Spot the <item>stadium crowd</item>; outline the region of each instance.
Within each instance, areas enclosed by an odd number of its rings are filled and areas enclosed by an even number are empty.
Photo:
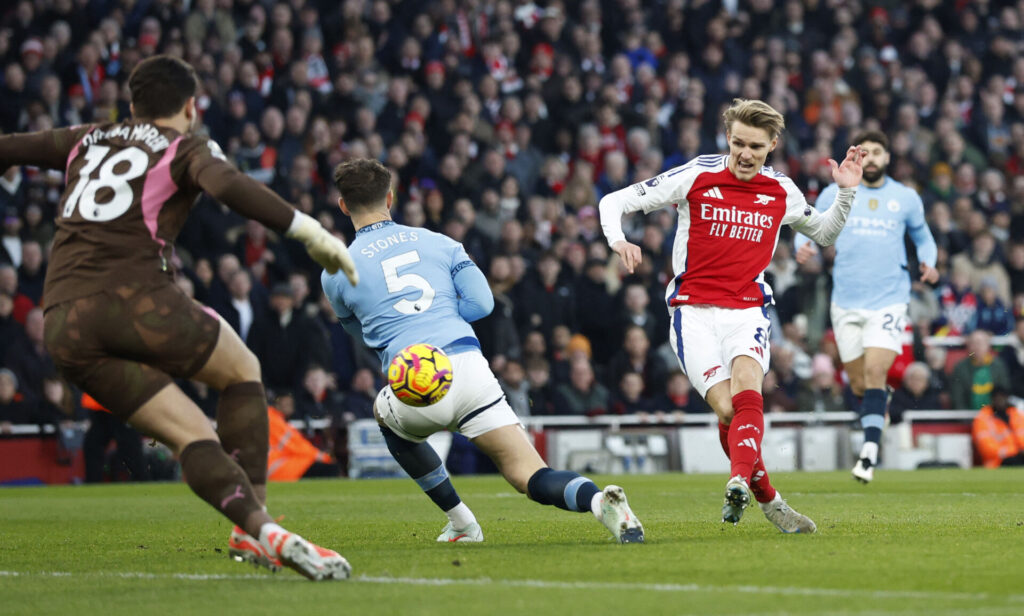
[[[877,127],[891,137],[891,177],[918,188],[939,250],[937,289],[915,282],[911,307],[913,338],[894,375],[893,419],[904,409],[979,408],[988,402],[986,384],[1001,385],[1024,397],[1024,2],[866,2],[831,0],[662,1],[584,0],[578,2],[361,0],[23,0],[6,4],[0,16],[0,129],[8,133],[128,118],[127,75],[139,60],[157,53],[179,54],[195,66],[201,78],[203,125],[238,167],[349,240],[353,229],[338,209],[331,170],[349,157],[377,157],[394,172],[397,220],[459,239],[488,276],[497,304],[491,315],[473,325],[516,411],[523,415],[703,411],[667,344],[668,318],[663,302],[676,216],[670,210],[630,220],[627,235],[646,251],[640,272],[628,276],[605,244],[595,206],[602,196],[726,145],[720,111],[736,97],[764,99],[786,116],[787,130],[768,163],[792,177],[812,201],[830,180],[828,159],[844,151],[854,130]],[[292,417],[329,417],[340,423],[368,416],[381,376],[377,355],[346,335],[320,291],[319,270],[300,247],[204,196],[197,205],[175,247],[180,287],[224,316],[260,358],[266,387]],[[11,167],[0,178],[0,427],[83,417],[81,398],[55,374],[43,343],[41,295],[63,173]],[[766,411],[850,409],[828,316],[830,254],[798,267],[786,227],[768,274],[774,289],[772,367],[765,381]],[[922,344],[931,335],[966,336],[970,355],[952,367],[942,346]],[[202,385],[182,383],[210,415],[217,401]],[[997,354],[990,335],[1011,335]]]

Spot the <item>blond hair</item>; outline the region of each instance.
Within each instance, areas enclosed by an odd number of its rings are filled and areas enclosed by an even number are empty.
[[[786,125],[782,114],[766,103],[760,100],[755,100],[736,98],[733,103],[723,114],[724,123],[727,133],[731,133],[731,129],[734,122],[739,122],[746,125],[766,130],[771,139],[778,137]]]

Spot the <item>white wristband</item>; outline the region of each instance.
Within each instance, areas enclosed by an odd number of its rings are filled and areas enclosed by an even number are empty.
[[[320,226],[316,220],[297,209],[296,209],[291,223],[286,231],[286,236],[292,238],[305,239],[299,236],[305,236],[309,235],[309,231],[302,233],[302,228],[310,229],[316,227],[310,227],[309,224]]]

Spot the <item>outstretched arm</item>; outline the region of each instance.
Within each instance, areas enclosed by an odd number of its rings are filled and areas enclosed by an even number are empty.
[[[690,163],[642,182],[637,183],[606,195],[599,202],[600,223],[609,245],[615,253],[619,255],[627,271],[632,273],[642,260],[642,252],[640,247],[628,241],[623,233],[621,220],[624,214],[639,211],[648,213],[669,205],[676,204],[685,198],[686,191],[693,181],[694,173],[687,171],[694,166]]]
[[[295,209],[264,185],[249,177],[221,158],[218,146],[210,159],[202,160],[202,166],[194,172],[195,181],[203,190],[235,211],[304,243],[311,257],[332,274],[341,269],[353,285],[358,284],[358,277],[353,260],[343,242],[329,233],[313,218]]]
[[[92,129],[92,124],[69,128],[65,128],[29,133],[22,133],[0,136],[0,173],[5,172],[9,167],[19,165],[31,166],[47,169],[66,169],[69,154],[74,147],[88,131]]]
[[[859,146],[851,146],[848,150],[845,158],[841,164],[832,159],[828,160],[832,168],[832,175],[838,188],[835,199],[823,214],[808,206],[806,216],[793,223],[793,227],[817,243],[825,246],[832,245],[838,237],[844,226],[852,206],[855,195],[863,173],[861,162],[864,152]]]

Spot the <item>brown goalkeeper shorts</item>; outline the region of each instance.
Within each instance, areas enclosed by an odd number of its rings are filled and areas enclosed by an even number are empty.
[[[191,299],[171,282],[163,284],[131,283],[105,290],[99,293],[61,303],[47,308],[44,322],[46,347],[60,372],[122,421],[126,421],[140,407],[175,378],[189,378],[204,366],[215,348],[221,323],[214,313]]]

